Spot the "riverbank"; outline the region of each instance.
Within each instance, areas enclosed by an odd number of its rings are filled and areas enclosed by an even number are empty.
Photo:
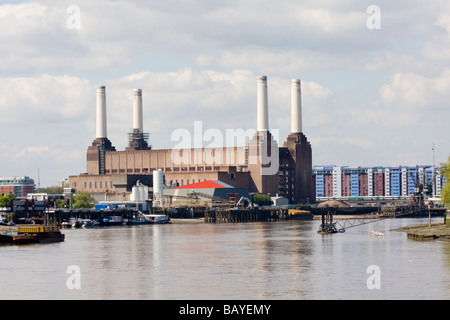
[[[393,229],[393,231],[406,232],[408,239],[418,240],[420,241],[437,240],[435,239],[441,240],[450,241],[450,226],[442,222],[438,223],[431,224],[431,227],[427,224],[409,226]]]
[[[170,221],[171,223],[176,224],[190,224],[201,223],[205,223],[205,221],[203,217],[199,217],[201,218],[171,218]]]

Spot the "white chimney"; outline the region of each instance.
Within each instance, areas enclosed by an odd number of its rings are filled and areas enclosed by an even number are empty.
[[[139,133],[143,133],[143,113],[142,94],[142,90],[140,89],[136,89],[132,92],[134,92],[133,99],[133,130],[137,130]]]
[[[267,76],[258,76],[257,109],[257,132],[266,131],[269,129],[268,122],[268,104],[267,81]]]
[[[301,95],[301,84],[299,79],[293,79],[291,86],[291,133],[302,133],[302,118]]]
[[[96,130],[96,138],[107,138],[107,131],[106,110],[106,103],[105,86],[98,86],[97,89],[97,99]]]

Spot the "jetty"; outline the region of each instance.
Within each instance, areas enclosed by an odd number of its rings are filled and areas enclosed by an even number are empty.
[[[282,209],[239,209],[239,210],[224,208],[212,208],[206,210],[204,219],[206,223],[227,223],[250,222],[280,221],[288,219],[288,210]]]

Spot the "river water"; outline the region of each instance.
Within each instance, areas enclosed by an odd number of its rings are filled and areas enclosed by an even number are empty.
[[[406,233],[389,231],[397,227],[428,222],[428,219],[390,219],[349,229],[343,234],[317,235],[319,220],[256,223],[216,224],[179,224],[130,226],[89,229],[64,230],[67,239],[62,243],[17,246],[7,245],[0,246],[0,290],[3,298],[14,299],[185,299],[193,300],[262,299],[266,300],[321,299],[450,299],[450,243],[441,241],[420,242],[407,239]],[[369,236],[372,230],[385,233],[385,238]]]

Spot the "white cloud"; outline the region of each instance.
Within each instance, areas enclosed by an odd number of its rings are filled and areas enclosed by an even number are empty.
[[[381,4],[381,30],[367,30],[367,7],[372,3],[355,0],[336,1],[320,0],[316,2],[252,0],[217,2],[207,0],[191,1],[67,1],[40,1],[0,5],[0,101],[2,140],[0,155],[4,175],[37,166],[49,168],[47,181],[85,170],[85,149],[93,141],[95,130],[95,85],[107,85],[108,131],[113,144],[120,148],[125,147],[132,122],[132,88],[144,89],[145,130],[151,133],[150,142],[156,147],[169,147],[171,132],[178,127],[191,130],[194,121],[203,120],[205,129],[252,128],[256,121],[256,76],[266,74],[269,81],[270,128],[279,128],[281,141],[290,132],[290,78],[302,78],[304,131],[313,144],[314,158],[323,163],[353,162],[361,165],[379,158],[381,166],[402,154],[421,161],[416,149],[434,139],[443,150],[450,150],[450,142],[435,137],[448,137],[447,127],[450,75],[447,64],[450,56],[450,6],[438,0],[427,1],[389,2]],[[67,7],[74,4],[80,7],[81,30],[67,29]]]
[[[437,111],[444,108],[448,109],[447,102],[450,98],[450,70],[446,69],[438,76],[433,78],[411,73],[396,73],[388,84],[384,85],[381,89],[381,98],[384,104],[392,108],[412,112],[420,110],[425,110],[429,112]]]
[[[87,80],[66,75],[62,76],[54,76],[47,74],[35,77],[0,78],[0,91],[1,95],[0,104],[0,109],[2,116],[0,120],[0,124],[7,125],[20,125],[24,123],[28,126],[33,127],[50,123],[69,123],[75,120],[83,119],[86,115],[86,108],[88,101],[86,94],[91,86]]]

